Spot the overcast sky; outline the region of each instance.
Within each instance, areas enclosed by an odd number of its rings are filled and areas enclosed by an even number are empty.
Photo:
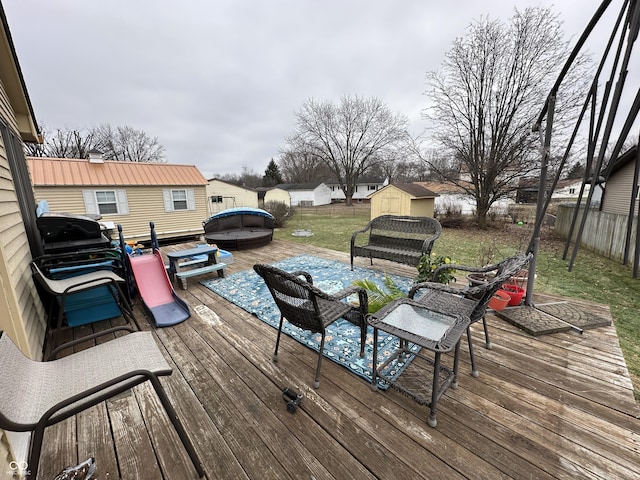
[[[516,7],[552,6],[564,23],[567,39],[576,40],[601,2],[597,0],[559,0],[555,3],[520,0],[459,0],[455,1],[399,0],[186,0],[169,2],[162,0],[2,0],[36,118],[49,129],[82,129],[105,123],[115,126],[129,125],[159,139],[169,163],[195,164],[207,178],[224,174],[240,174],[243,167],[262,175],[270,159],[277,157],[294,125],[294,113],[308,98],[337,101],[343,94],[379,98],[393,111],[407,116],[414,135],[426,127],[420,111],[427,107],[425,73],[439,68],[454,39],[463,35],[470,22],[484,15],[507,19]],[[621,1],[613,2],[616,11]]]

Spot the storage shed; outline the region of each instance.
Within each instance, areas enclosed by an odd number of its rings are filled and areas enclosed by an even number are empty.
[[[435,198],[439,195],[421,186],[414,183],[396,183],[390,184],[373,193],[369,197],[371,200],[371,219],[375,218],[381,215],[401,215],[434,217]]]

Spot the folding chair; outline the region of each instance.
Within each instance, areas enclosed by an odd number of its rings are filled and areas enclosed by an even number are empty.
[[[36,479],[45,428],[61,421],[146,381],[150,381],[185,448],[200,478],[205,476],[199,459],[181,423],[158,378],[162,375],[170,375],[172,371],[157,345],[151,332],[134,332],[93,347],[50,362],[37,362],[26,357],[6,334],[0,331],[0,363],[3,367],[3,373],[0,377],[0,428],[17,432],[33,432],[28,462],[32,478]]]

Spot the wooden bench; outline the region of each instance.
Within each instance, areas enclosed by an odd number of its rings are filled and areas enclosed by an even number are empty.
[[[373,258],[379,258],[413,266],[417,266],[422,255],[430,253],[436,239],[441,235],[442,227],[436,219],[429,217],[382,215],[371,220],[366,227],[353,233],[351,240],[351,270],[353,270],[354,257],[359,256],[368,257],[373,265]]]
[[[217,264],[212,264],[186,270],[180,270],[175,274],[177,278],[181,280],[183,289],[187,289],[187,278],[203,275],[217,270],[219,277],[224,277],[224,268],[226,268],[226,263],[215,263]],[[185,265],[183,263],[181,266]]]

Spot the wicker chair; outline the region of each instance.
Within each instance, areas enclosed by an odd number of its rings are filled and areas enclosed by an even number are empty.
[[[485,315],[489,301],[498,289],[527,264],[532,258],[532,253],[524,254],[520,253],[505,259],[499,263],[482,267],[476,267],[453,264],[444,264],[437,268],[433,273],[431,278],[436,278],[443,269],[453,269],[473,273],[494,273],[493,277],[485,283],[477,286],[460,288],[439,283],[429,282],[418,283],[410,289],[408,296],[436,310],[461,314],[470,318],[472,324],[482,320],[485,334],[485,344],[487,349],[492,349]],[[470,328],[467,328],[467,337],[473,376],[477,378],[478,374],[474,356]]]
[[[267,264],[256,264],[253,268],[265,281],[281,314],[273,361],[276,363],[284,318],[292,324],[303,329],[322,335],[314,383],[314,388],[319,388],[319,379],[325,339],[325,328],[342,317],[361,328],[361,344],[360,357],[364,356],[364,350],[367,329],[366,316],[368,312],[368,297],[364,288],[352,286],[330,295],[315,287],[310,273],[301,271],[287,272]],[[359,302],[357,306],[345,302],[344,299],[354,294],[358,295]]]
[[[196,452],[161,384],[158,377],[172,374],[171,370],[150,332],[135,332],[51,362],[37,362],[26,357],[6,334],[0,331],[0,362],[3,366],[3,373],[0,379],[0,429],[18,432],[33,432],[28,462],[31,478],[37,478],[37,471],[45,428],[59,422],[146,381],[150,381],[191,459],[200,478],[204,473]]]

